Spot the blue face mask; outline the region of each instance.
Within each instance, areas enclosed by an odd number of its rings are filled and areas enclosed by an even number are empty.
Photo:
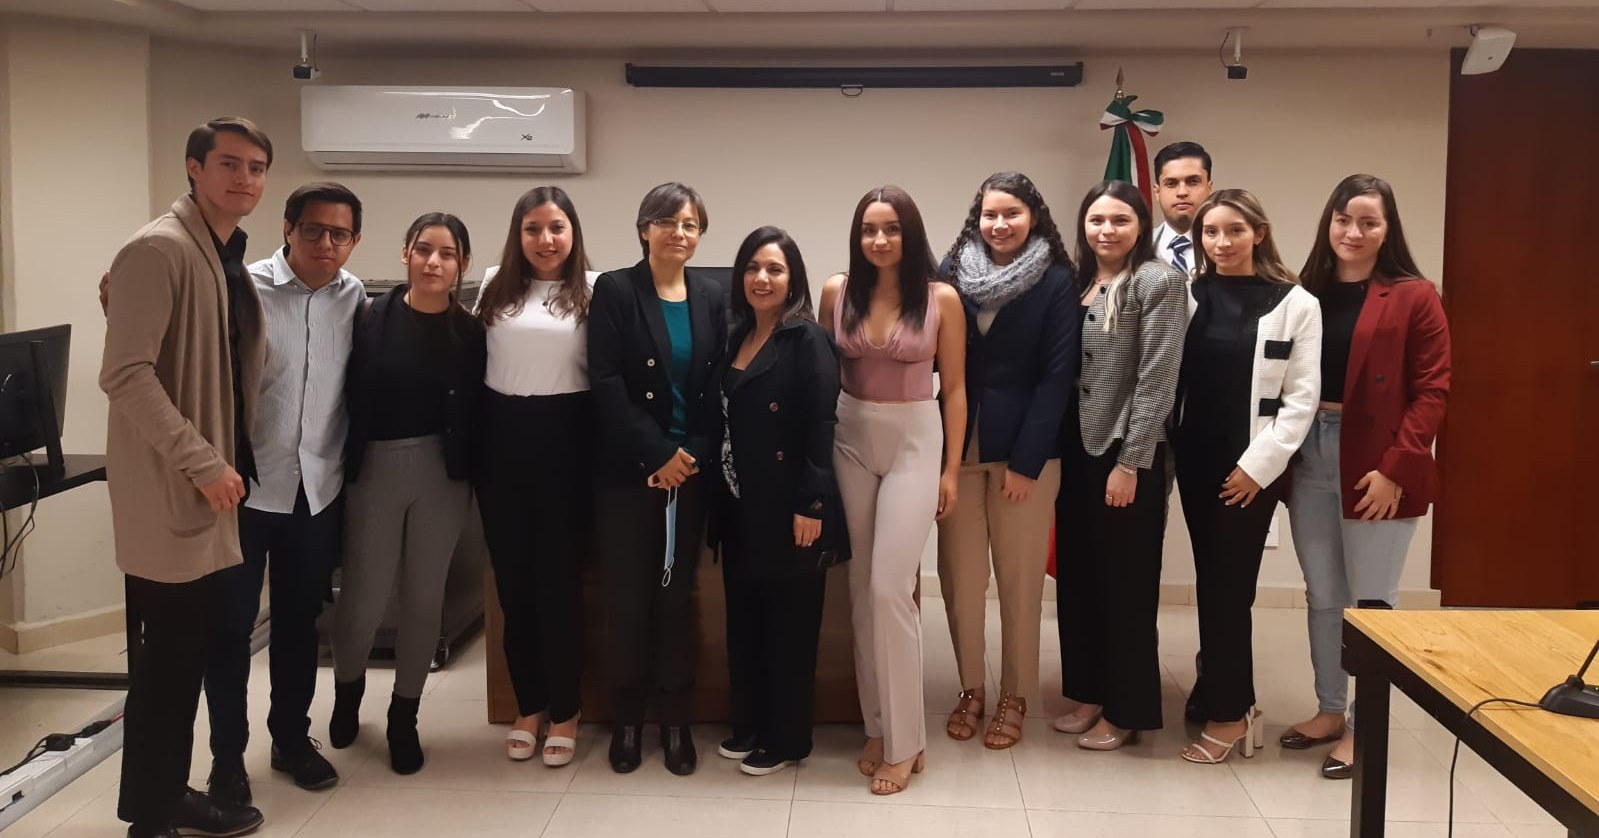
[[[671,586],[673,567],[675,563],[675,551],[677,520],[678,488],[672,488],[667,490],[668,495],[665,507],[665,543],[663,567],[663,573],[661,584],[663,588]]]

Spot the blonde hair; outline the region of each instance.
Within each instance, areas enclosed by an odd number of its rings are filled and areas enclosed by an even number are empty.
[[[1297,275],[1284,264],[1278,252],[1269,222],[1259,201],[1251,192],[1239,189],[1227,189],[1214,192],[1204,201],[1196,212],[1193,228],[1202,240],[1206,215],[1216,208],[1225,206],[1238,212],[1251,229],[1263,233],[1261,241],[1253,247],[1254,273],[1273,282],[1284,284],[1300,284]],[[1196,280],[1216,276],[1217,268],[1202,245],[1194,249],[1196,256]]]

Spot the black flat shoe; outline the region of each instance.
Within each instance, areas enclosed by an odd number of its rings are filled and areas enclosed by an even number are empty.
[[[253,801],[249,778],[241,757],[214,760],[207,784],[207,792],[212,800],[222,805],[234,807],[249,807]]]
[[[1312,737],[1291,727],[1279,737],[1279,745],[1285,749],[1298,750],[1307,750],[1318,746],[1337,742],[1343,737],[1343,730],[1331,735],[1320,737]]]
[[[744,760],[756,751],[755,737],[751,734],[743,737],[734,736],[722,741],[718,748],[718,754],[722,757],[735,760]]]
[[[1328,755],[1324,760],[1320,769],[1320,773],[1324,778],[1332,780],[1347,780],[1352,778],[1354,764],[1343,762]]]
[[[419,708],[419,698],[406,698],[392,694],[389,710],[386,736],[389,747],[392,771],[401,775],[410,775],[420,770],[424,763],[424,753],[421,747],[417,727],[417,716]]]
[[[642,758],[642,725],[618,725],[613,728],[613,732],[609,750],[609,760],[614,773],[624,774],[633,772],[640,766]]]
[[[697,767],[697,752],[689,725],[673,726],[663,725],[661,731],[662,745],[667,769],[675,775],[684,776],[693,774]]]
[[[291,775],[296,786],[306,790],[318,790],[334,786],[339,780],[338,774],[330,762],[319,753],[320,743],[308,737],[296,746],[281,748],[274,743],[271,754],[271,766],[273,770]]]
[[[797,760],[789,760],[774,756],[763,750],[757,750],[741,762],[740,769],[745,774],[755,776],[765,776],[779,771],[788,766],[797,764]]]
[[[199,836],[203,838],[229,838],[249,833],[257,829],[264,821],[260,810],[247,806],[231,806],[219,803],[206,794],[189,789],[184,794],[172,823],[173,831],[182,836]]]

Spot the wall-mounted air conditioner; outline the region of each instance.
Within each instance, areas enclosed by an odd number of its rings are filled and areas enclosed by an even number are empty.
[[[586,167],[583,95],[566,88],[493,88],[353,86],[308,86],[301,90],[302,146],[316,166],[332,170],[491,172],[514,173],[581,173]]]

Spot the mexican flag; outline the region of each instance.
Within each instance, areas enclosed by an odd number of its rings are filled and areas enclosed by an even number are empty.
[[[1151,110],[1133,111],[1132,106],[1137,96],[1117,96],[1106,108],[1099,123],[1102,130],[1113,130],[1112,144],[1104,176],[1105,180],[1119,180],[1134,183],[1143,195],[1147,205],[1152,207],[1150,160],[1144,135],[1157,136],[1163,126],[1164,118],[1162,112]]]

